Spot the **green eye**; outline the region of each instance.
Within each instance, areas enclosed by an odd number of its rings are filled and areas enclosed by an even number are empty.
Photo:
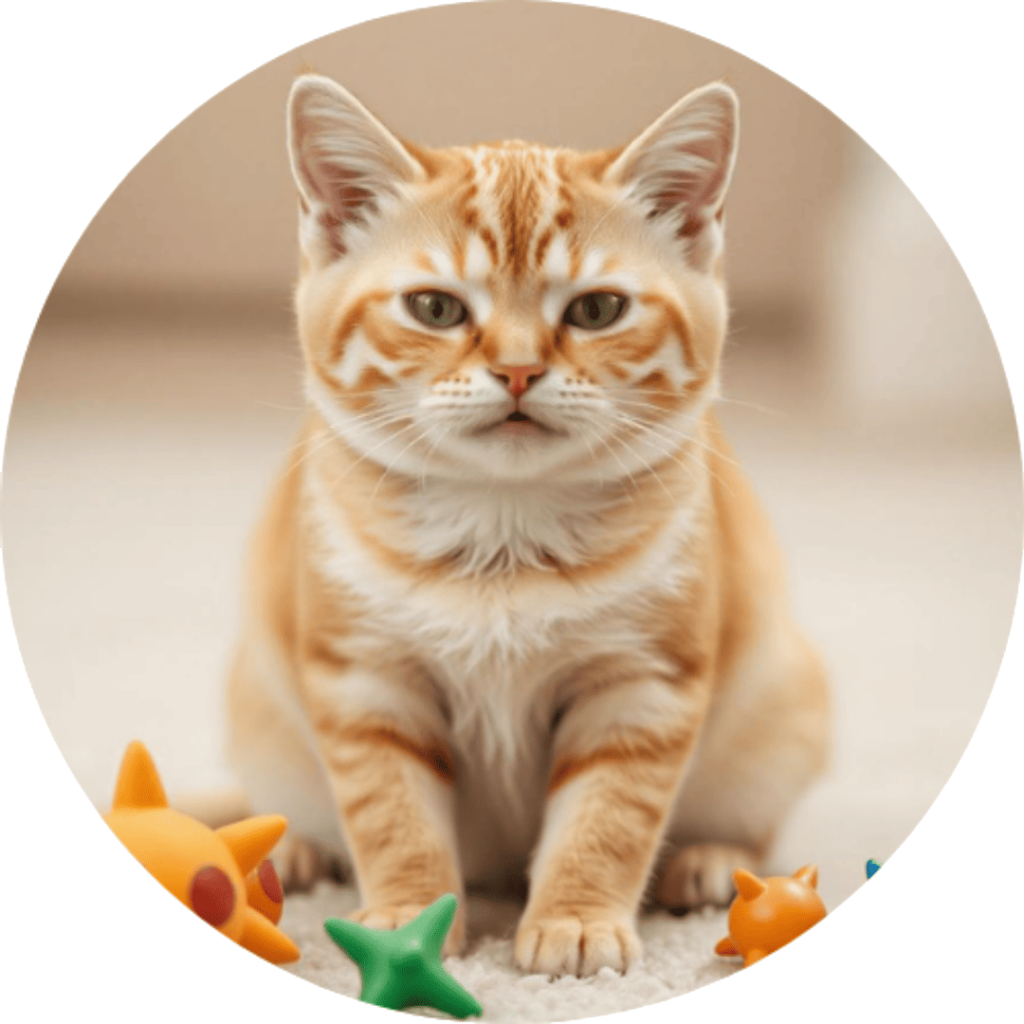
[[[422,291],[406,295],[406,304],[412,316],[423,324],[431,328],[442,329],[454,326],[464,321],[467,315],[467,309],[460,300],[450,294],[438,291]]]
[[[592,292],[576,298],[567,308],[563,318],[566,323],[587,330],[597,330],[605,328],[617,320],[625,309],[627,300],[622,296],[609,292]]]

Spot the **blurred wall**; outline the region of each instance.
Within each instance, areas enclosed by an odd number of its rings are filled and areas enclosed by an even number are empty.
[[[916,420],[925,432],[932,421],[962,433],[978,426],[1013,436],[1012,408],[999,357],[969,282],[931,219],[889,167],[838,119],[792,84],[728,49],[670,26],[624,14],[569,4],[490,2],[428,9],[380,19],[316,40],[252,72],[216,96],[174,129],[127,176],[95,218],[69,259],[53,293],[49,311],[95,309],[154,314],[207,308],[210,301],[274,316],[282,332],[289,330],[290,291],[296,265],[295,196],[285,152],[284,113],[289,84],[300,70],[315,69],[344,83],[399,135],[433,146],[511,137],[583,148],[624,144],[688,90],[719,78],[736,87],[742,104],[739,162],[727,206],[727,253],[734,326],[732,350],[742,359],[760,359],[764,393],[819,396],[824,413],[855,421]]]
[[[849,179],[828,219],[823,328],[828,397],[838,415],[887,422],[905,432],[928,433],[945,441],[1014,433],[1012,405],[998,350],[972,286],[938,227],[891,168],[867,145],[852,147]]]
[[[398,134],[432,146],[509,137],[583,148],[624,144],[686,92],[713,79],[725,79],[739,91],[742,104],[740,160],[728,208],[729,254],[734,301],[773,312],[809,311],[819,291],[823,218],[842,183],[845,127],[824,108],[779,77],[727,49],[674,28],[621,13],[563,4],[484,3],[430,9],[373,21],[311,43],[255,71],[208,102],[174,130],[138,164],[99,213],[69,260],[56,297],[92,290],[123,295],[126,289],[277,294],[289,290],[295,262],[295,201],[284,145],[284,107],[292,76],[308,66],[345,84]]]

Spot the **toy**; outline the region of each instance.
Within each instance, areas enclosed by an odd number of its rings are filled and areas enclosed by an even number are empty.
[[[104,819],[124,845],[160,883],[201,918],[244,947],[275,964],[299,959],[299,948],[275,926],[281,911],[281,886],[270,862],[264,859],[288,826],[280,815],[249,818],[213,831],[193,818],[170,808],[152,759],[141,742],[130,743],[121,766],[111,811]]]
[[[325,921],[325,929],[330,937],[358,966],[362,979],[361,1001],[399,1011],[411,1006],[429,1006],[460,1018],[482,1014],[482,1008],[478,1001],[445,970],[441,963],[441,948],[454,919],[458,904],[455,894],[446,894],[422,911],[415,919],[395,931],[379,931],[348,920],[330,918]]]
[[[804,866],[791,877],[773,877],[762,879],[742,869],[737,869],[733,876],[738,893],[729,910],[729,935],[716,945],[715,952],[725,956],[742,955],[745,966],[749,966],[790,942],[826,916],[826,908],[815,890],[817,883],[817,866]]]
[[[276,925],[280,920],[283,909],[283,893],[280,881],[270,859],[264,859],[259,866],[246,876],[246,893],[248,905],[261,913]]]
[[[867,879],[871,879],[881,866],[881,863],[873,859],[869,859],[866,864],[866,875]]]

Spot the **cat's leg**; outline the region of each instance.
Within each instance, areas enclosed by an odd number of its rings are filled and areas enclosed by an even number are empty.
[[[750,644],[720,685],[704,727],[699,747],[679,794],[667,835],[669,851],[652,892],[658,902],[672,910],[685,910],[705,905],[727,905],[735,896],[732,874],[737,867],[758,873],[772,837],[796,800],[823,770],[829,747],[829,712],[825,673],[817,656],[792,625],[783,619],[761,634],[762,640]]]
[[[245,814],[280,814],[288,818],[289,828],[270,854],[286,891],[309,890],[322,876],[343,877],[347,872],[346,857],[328,783],[284,659],[269,637],[247,637],[240,645],[231,670],[227,692],[228,758],[242,782],[248,805]]]
[[[655,681],[606,687],[569,707],[556,730],[552,773],[540,841],[532,863],[530,897],[515,940],[515,958],[522,970],[553,975],[572,974],[592,975],[606,965],[622,972],[642,953],[636,929],[637,910],[681,779],[695,742],[706,703],[706,685],[701,679],[675,686]]]
[[[353,864],[363,907],[352,916],[371,928],[400,928],[444,893],[455,892],[461,906],[444,947],[447,954],[462,947],[465,931],[464,891],[457,851],[454,792],[455,760],[444,738],[445,725],[435,701],[412,680],[392,671],[359,668],[324,647],[309,655],[303,681],[310,722],[325,769],[335,809]]]

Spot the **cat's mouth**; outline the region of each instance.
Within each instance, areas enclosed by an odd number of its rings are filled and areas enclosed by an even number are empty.
[[[506,419],[497,424],[493,431],[500,434],[523,435],[528,436],[534,434],[549,433],[548,429],[520,410],[516,410],[507,416]]]
[[[553,435],[558,432],[518,408],[504,418],[490,424],[478,432],[482,435],[490,435],[495,434],[525,436]]]

